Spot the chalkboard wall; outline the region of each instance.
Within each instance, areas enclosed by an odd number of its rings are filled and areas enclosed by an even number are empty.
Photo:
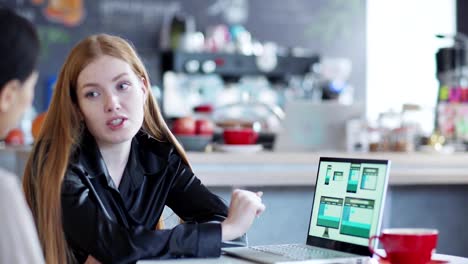
[[[159,83],[159,55],[161,27],[164,19],[176,12],[181,12],[191,15],[195,18],[197,30],[204,31],[207,27],[221,23],[227,24],[229,19],[225,12],[227,4],[245,6],[246,16],[242,23],[255,39],[262,41],[273,41],[284,47],[305,47],[323,56],[336,57],[346,57],[352,60],[353,66],[351,82],[355,88],[355,100],[365,102],[366,20],[366,1],[318,0],[294,0],[290,1],[276,0],[204,0],[191,1],[137,0],[64,0],[58,1],[36,0],[2,0],[6,6],[10,7],[29,19],[38,27],[42,45],[42,49],[39,68],[41,76],[37,86],[34,105],[39,112],[47,109],[48,87],[49,79],[58,73],[68,52],[80,40],[90,34],[103,32],[120,35],[133,43],[144,60],[153,83]],[[61,16],[53,12],[61,8],[76,8],[76,13]]]

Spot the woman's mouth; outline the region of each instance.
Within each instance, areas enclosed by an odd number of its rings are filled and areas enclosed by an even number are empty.
[[[107,125],[110,129],[115,130],[119,129],[123,127],[125,122],[128,119],[121,117],[116,118],[112,119],[107,122]]]
[[[123,119],[121,118],[117,118],[119,119],[115,119],[110,122],[111,125],[118,125],[122,123],[123,121]]]

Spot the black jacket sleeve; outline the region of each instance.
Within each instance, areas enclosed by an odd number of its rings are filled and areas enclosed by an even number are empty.
[[[212,222],[210,221],[222,222],[227,216],[228,211],[224,202],[217,196],[208,190],[194,174],[188,165],[186,165],[174,150],[169,157],[169,168],[174,171],[170,174],[175,176],[168,196],[167,205],[181,218],[187,222]]]
[[[103,263],[126,263],[133,262],[139,259],[156,257],[161,259],[179,257],[215,257],[220,255],[221,233],[220,223],[190,223],[181,224],[170,230],[149,230],[141,226],[130,228],[124,228],[111,218],[98,199],[89,195],[93,187],[76,174],[67,176],[62,186],[62,198],[63,224],[66,238],[69,245],[76,251],[85,252],[90,254]],[[68,173],[75,173],[70,171]]]
[[[196,222],[200,223],[207,222],[221,222],[225,220],[228,214],[228,209],[225,203],[217,196],[208,190],[194,174],[188,165],[184,163],[178,154],[174,150],[169,157],[170,166],[176,176],[171,188],[168,198],[167,205],[183,220],[187,222]],[[232,241],[223,241],[221,247],[246,246],[246,235],[244,235]]]

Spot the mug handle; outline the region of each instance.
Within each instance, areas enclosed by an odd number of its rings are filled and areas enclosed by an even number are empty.
[[[383,260],[388,260],[387,257],[384,257],[376,252],[373,247],[372,244],[373,240],[378,239],[382,238],[381,237],[376,235],[373,235],[369,240],[368,249],[369,247],[370,252],[374,255],[376,255]]]

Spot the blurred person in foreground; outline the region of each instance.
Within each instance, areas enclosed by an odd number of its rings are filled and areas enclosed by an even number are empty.
[[[144,258],[220,257],[222,241],[241,240],[256,218],[265,208],[261,200],[261,194],[242,190],[234,190],[229,209],[219,197],[210,192],[193,173],[186,154],[166,125],[159,108],[151,92],[151,86],[146,69],[132,46],[120,37],[102,34],[87,37],[76,45],[68,56],[59,75],[47,116],[27,164],[23,182],[26,196],[36,220],[47,263],[83,262],[90,263],[131,263]],[[160,219],[167,204],[184,222],[171,229],[161,229]]]
[[[25,110],[31,106],[34,93],[34,89],[38,76],[36,69],[36,64],[39,52],[39,42],[36,30],[30,22],[8,9],[0,6],[0,127],[0,135],[3,139],[9,131],[16,126]],[[0,168],[0,263],[44,263],[42,252],[31,213],[28,208],[18,181],[18,177]]]

